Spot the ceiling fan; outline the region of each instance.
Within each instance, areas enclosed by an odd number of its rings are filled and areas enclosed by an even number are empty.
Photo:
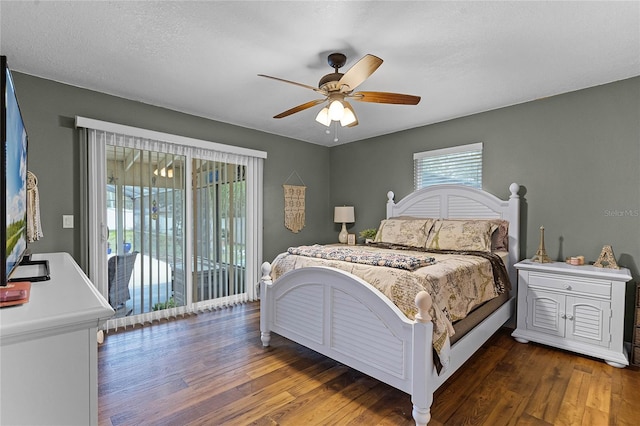
[[[328,55],[328,63],[335,71],[320,78],[317,88],[312,86],[262,74],[257,75],[264,77],[310,89],[324,96],[323,98],[310,101],[294,107],[273,117],[282,118],[326,102],[328,104],[316,115],[316,121],[328,127],[332,121],[339,121],[342,126],[353,127],[359,123],[353,108],[347,99],[363,102],[409,105],[417,105],[421,98],[413,95],[386,92],[366,91],[353,92],[356,88],[376,71],[378,67],[382,64],[383,60],[368,53],[343,74],[338,71],[346,62],[346,56],[341,53],[333,53]]]

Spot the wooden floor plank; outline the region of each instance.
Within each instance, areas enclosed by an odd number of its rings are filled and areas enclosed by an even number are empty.
[[[273,335],[270,348],[263,348],[259,336],[259,304],[251,303],[234,307],[110,333],[99,349],[99,426],[142,425],[252,425],[259,426],[308,425],[377,425],[410,426],[414,424],[411,415],[412,406],[409,395],[277,335]],[[540,345],[516,343],[510,336],[510,330],[502,328],[477,353],[435,393],[430,426],[455,425],[612,425],[637,425],[640,418],[640,370],[635,367],[616,369],[599,360]]]
[[[577,369],[573,369],[569,382],[564,395],[562,399],[559,411],[554,424],[565,426],[580,424],[584,415],[588,393],[591,385],[591,374],[585,372]]]
[[[436,398],[442,402],[432,407],[432,416],[436,418],[447,420],[455,413],[457,412],[461,401],[468,399],[485,380],[487,376],[491,374],[495,367],[495,360],[504,358],[508,351],[504,349],[489,343],[482,351],[477,353],[467,361],[467,367],[475,372],[472,376],[465,374],[466,369],[458,372],[451,377],[448,382],[448,386],[439,389],[434,396]]]
[[[617,425],[624,426],[637,426],[640,422],[640,372],[634,375],[626,374],[625,369],[614,369],[612,372],[612,393],[611,404],[612,422]]]
[[[521,395],[508,390],[506,390],[499,392],[495,392],[498,397],[490,411],[488,416],[483,420],[482,424],[489,424],[497,426],[508,425],[515,422],[524,408],[526,402],[525,397]]]
[[[598,369],[594,375],[593,379],[594,383],[589,389],[586,402],[586,406],[605,413],[609,413],[610,407],[612,389],[611,384],[611,377],[610,372]]]

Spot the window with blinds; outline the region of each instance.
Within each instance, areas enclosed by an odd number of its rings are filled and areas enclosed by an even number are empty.
[[[428,186],[442,184],[456,184],[469,186],[480,189],[482,188],[482,161],[483,143],[470,144],[435,150],[421,152],[414,154],[414,188],[417,190]]]

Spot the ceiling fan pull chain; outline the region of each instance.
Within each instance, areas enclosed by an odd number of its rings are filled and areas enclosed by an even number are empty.
[[[338,121],[334,121],[335,125],[335,132],[334,143],[337,143],[339,141],[338,136]]]

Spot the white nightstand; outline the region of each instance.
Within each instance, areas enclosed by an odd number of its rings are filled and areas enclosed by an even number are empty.
[[[628,269],[607,269],[594,267],[589,265],[577,266],[559,262],[547,263],[538,263],[526,260],[516,264],[518,277],[517,329],[511,334],[518,342],[525,343],[532,341],[603,359],[612,366],[622,368],[629,365],[628,354],[624,346],[624,320],[626,283],[632,278]]]

